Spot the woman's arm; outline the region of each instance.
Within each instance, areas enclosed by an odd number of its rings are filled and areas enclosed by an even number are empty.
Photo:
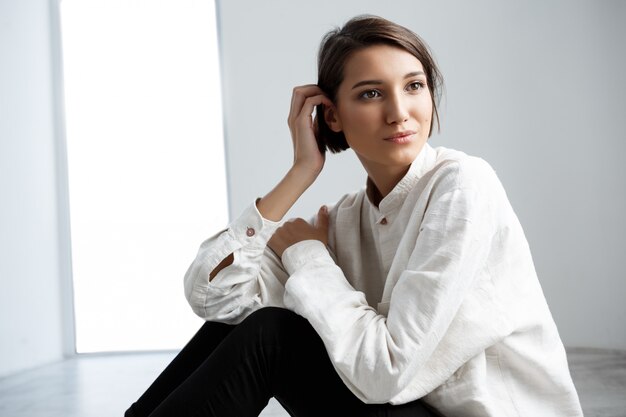
[[[490,201],[493,194],[481,187],[461,183],[433,194],[422,222],[415,246],[403,273],[392,291],[387,318],[368,305],[363,293],[354,289],[328,254],[324,246],[315,241],[301,242],[286,249],[282,257],[283,264],[290,277],[285,286],[284,305],[306,318],[321,337],[336,369],[348,387],[364,402],[373,403],[395,402],[409,385],[424,395],[447,380],[463,363],[504,337],[508,329],[497,306],[492,303],[493,294],[484,268],[496,231],[494,216]]]
[[[288,124],[291,133],[294,156],[293,165],[282,180],[267,194],[257,203],[257,208],[262,217],[271,221],[280,221],[289,210],[314,181],[322,170],[325,160],[325,155],[319,152],[319,148],[317,144],[315,124],[311,115],[315,106],[322,104],[332,105],[331,101],[326,97],[317,85],[305,85],[293,88],[292,98]],[[217,275],[219,271],[233,263],[235,257],[231,253],[219,263],[210,274],[210,281]]]
[[[321,104],[332,105],[332,103],[317,85],[305,85],[294,88],[292,98],[288,124],[291,133],[293,148],[294,158],[292,167],[278,185],[258,202],[258,210],[264,218],[274,221],[280,221],[297,200],[316,179],[322,170],[325,160],[325,154],[320,152],[316,138],[317,134],[312,114],[316,106]]]
[[[308,172],[298,167],[294,166],[274,189],[256,203],[258,211],[264,219],[279,221],[313,182],[316,177],[311,177]],[[221,270],[231,265],[234,260],[234,256],[232,252],[218,264],[211,272],[209,276],[209,281],[213,280]]]
[[[259,199],[226,229],[203,242],[194,261],[185,275],[185,294],[195,313],[206,319],[235,323],[241,320],[250,312],[263,305],[282,305],[282,287],[287,278],[279,258],[266,247],[279,222],[303,193],[315,180],[323,168],[325,157],[319,150],[311,114],[316,106],[322,104],[332,104],[315,84],[294,88],[288,122],[291,133],[294,155],[293,165],[282,180],[263,198]]]
[[[185,295],[194,312],[203,319],[233,324],[240,322],[250,313],[261,307],[271,305],[282,306],[282,296],[286,274],[279,259],[267,248],[267,242],[280,224],[262,218],[253,201],[228,227],[205,240],[200,247],[184,278]],[[225,267],[225,260],[231,257],[233,261]],[[223,267],[217,268],[221,262]]]

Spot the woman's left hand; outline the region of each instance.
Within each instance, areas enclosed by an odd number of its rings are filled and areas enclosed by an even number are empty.
[[[314,227],[301,218],[292,219],[286,222],[276,230],[272,237],[268,242],[268,246],[281,258],[283,253],[289,246],[301,241],[313,239],[318,240],[326,245],[328,242],[328,214],[326,206],[322,206],[318,212],[317,218]]]

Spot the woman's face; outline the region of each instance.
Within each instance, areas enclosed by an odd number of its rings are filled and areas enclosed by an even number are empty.
[[[420,152],[428,137],[433,112],[431,96],[421,62],[411,54],[402,49],[386,45],[374,45],[355,52],[346,62],[344,69],[344,79],[337,92],[334,111],[326,116],[330,128],[337,132],[343,131],[347,141],[368,172],[392,171],[393,168],[408,167]]]

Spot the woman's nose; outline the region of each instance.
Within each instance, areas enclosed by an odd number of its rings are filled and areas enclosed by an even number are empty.
[[[408,108],[404,98],[400,95],[393,95],[389,97],[386,108],[386,120],[388,124],[393,124],[404,123],[408,119],[409,115]]]

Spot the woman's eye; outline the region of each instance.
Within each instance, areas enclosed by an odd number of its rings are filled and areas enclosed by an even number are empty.
[[[363,92],[360,97],[364,99],[372,99],[380,96],[380,93],[376,90],[370,90]]]
[[[407,87],[408,90],[416,91],[421,89],[424,88],[424,83],[419,81],[417,81],[409,84]]]

